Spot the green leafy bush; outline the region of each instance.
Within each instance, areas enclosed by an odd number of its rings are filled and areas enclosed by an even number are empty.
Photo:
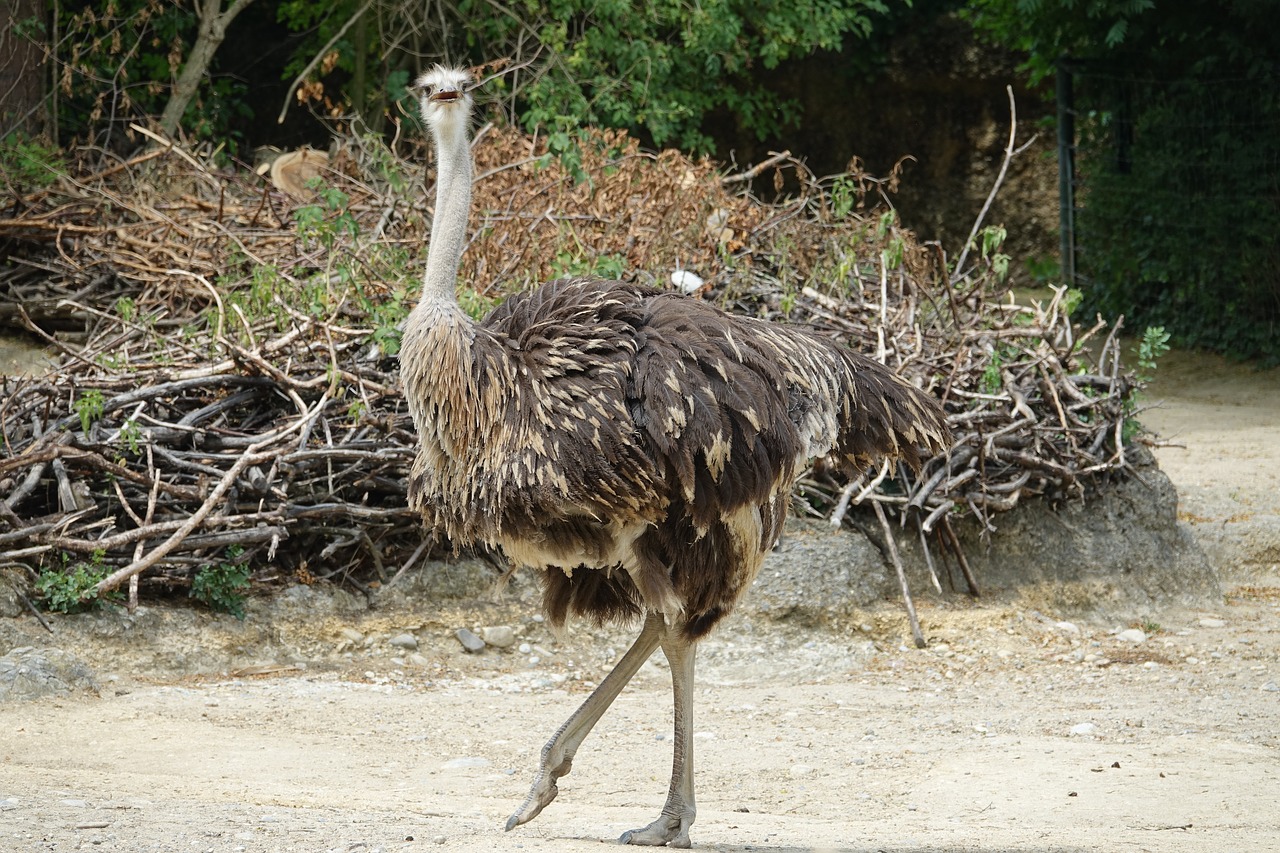
[[[244,620],[244,604],[250,585],[251,570],[244,556],[243,548],[233,546],[227,550],[226,560],[216,565],[207,565],[198,570],[192,580],[190,596],[216,611],[230,614],[239,619]]]
[[[103,565],[104,552],[94,551],[89,562],[70,562],[70,558],[64,553],[62,566],[47,568],[41,572],[36,582],[36,596],[46,610],[67,614],[85,612],[97,609],[104,603],[104,598],[90,594],[94,587],[106,577],[107,573]],[[107,600],[115,596],[108,593]]]

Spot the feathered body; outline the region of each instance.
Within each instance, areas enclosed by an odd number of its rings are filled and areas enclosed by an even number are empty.
[[[940,450],[949,434],[941,410],[931,398],[878,364],[806,331],[728,314],[702,301],[629,283],[579,279],[558,280],[510,299],[478,324],[461,312],[455,291],[458,264],[466,239],[472,169],[468,140],[471,80],[464,72],[438,68],[417,82],[439,157],[437,197],[422,298],[406,322],[401,353],[403,387],[421,443],[407,484],[410,504],[457,545],[481,543],[501,548],[513,563],[543,570],[545,610],[554,624],[579,614],[601,621],[643,615],[645,625],[627,653],[543,748],[539,772],[526,801],[507,823],[508,830],[530,820],[552,801],[583,739],[640,666],[660,646],[671,665],[674,703],[673,772],[667,803],[653,824],[623,834],[624,843],[687,847],[694,817],[692,699],[695,643],[732,610],[779,536],[796,476],[810,457],[833,454],[855,470],[892,455],[917,465],[919,446]]]
[[[697,299],[626,283],[567,278],[510,299],[477,325],[460,315],[425,326],[410,322],[403,345],[404,386],[422,443],[409,482],[410,503],[456,543],[498,545],[514,563],[546,571],[545,607],[554,623],[573,613],[604,619],[655,611],[677,618],[689,640],[703,636],[732,608],[780,533],[794,481],[807,459],[833,453],[853,469],[893,454],[917,463],[916,446],[939,444],[946,429],[935,404],[882,366],[807,331],[729,314]]]

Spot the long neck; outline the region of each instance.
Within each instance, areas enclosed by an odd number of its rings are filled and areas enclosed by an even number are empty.
[[[456,282],[460,258],[466,242],[473,170],[468,141],[465,121],[449,121],[433,128],[437,153],[437,199],[430,238],[424,283],[423,302],[438,308],[457,307]]]

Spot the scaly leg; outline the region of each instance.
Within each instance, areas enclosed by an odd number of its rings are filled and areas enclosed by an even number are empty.
[[[646,618],[640,635],[614,668],[543,747],[538,775],[525,802],[509,819],[506,825],[508,831],[531,820],[557,796],[556,780],[570,772],[573,758],[584,739],[625,686],[663,640],[666,629],[662,615],[650,613]]]
[[[648,846],[668,846],[676,848],[690,848],[689,830],[696,816],[693,779],[692,702],[696,645],[680,636],[677,629],[671,628],[664,633],[661,646],[670,664],[674,702],[674,734],[673,769],[668,798],[658,818],[646,827],[626,832],[619,839],[620,843]]]

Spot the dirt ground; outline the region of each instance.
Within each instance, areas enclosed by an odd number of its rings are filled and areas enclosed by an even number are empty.
[[[928,649],[913,648],[896,601],[868,610],[854,624],[814,626],[734,616],[700,651],[695,732],[699,816],[692,833],[695,846],[724,851],[1280,851],[1280,554],[1271,545],[1280,515],[1280,375],[1255,373],[1208,358],[1170,355],[1150,399],[1168,401],[1144,419],[1180,447],[1159,448],[1158,457],[1183,494],[1183,516],[1221,570],[1225,600],[1128,623],[1036,610],[1030,601],[920,601]],[[519,583],[501,603],[449,610],[396,604],[369,612],[302,588],[265,624],[257,604],[246,623],[179,609],[147,608],[132,620],[121,615],[57,620],[52,638],[30,618],[9,619],[0,646],[59,647],[85,663],[99,688],[0,706],[0,851],[587,851],[653,819],[663,802],[670,765],[670,693],[662,657],[648,663],[584,745],[556,800],[536,821],[505,834],[501,827],[528,790],[539,748],[629,643],[624,633],[577,627],[558,640],[535,617],[527,586]],[[514,645],[466,655],[452,635],[456,627],[513,626]]]

